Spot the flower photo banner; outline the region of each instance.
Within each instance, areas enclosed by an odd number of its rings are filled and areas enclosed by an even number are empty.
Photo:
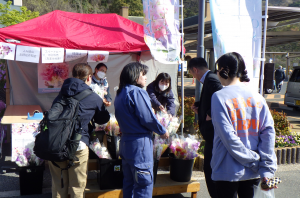
[[[35,63],[39,63],[40,55],[40,48],[38,47],[33,47],[23,46],[17,45],[16,54],[16,59],[14,60],[19,61]]]
[[[12,44],[0,42],[0,59],[13,60],[15,59],[15,53],[16,45],[14,44]]]
[[[67,62],[75,60],[86,56],[87,54],[87,50],[78,50],[66,49],[65,62]]]
[[[64,61],[64,48],[42,48],[42,63],[63,63]]]
[[[38,64],[38,93],[44,93],[59,92],[63,83],[65,79],[69,78],[69,72],[71,71],[68,63],[49,63],[43,64],[45,63],[42,63]]]
[[[108,61],[109,53],[108,51],[88,51],[88,57],[87,62],[106,62]]]
[[[144,22],[144,39],[147,45],[150,49],[152,56],[158,61],[162,63],[168,64],[172,64],[177,63],[180,59],[179,57],[181,49],[180,40],[181,42],[181,35],[179,32],[179,0],[143,0]]]
[[[216,60],[225,53],[233,52],[237,52],[243,56],[250,80],[251,87],[257,91],[258,87],[260,70],[261,52],[262,28],[262,5],[260,0],[230,0],[226,1],[222,0],[210,0],[213,40],[215,59]]]

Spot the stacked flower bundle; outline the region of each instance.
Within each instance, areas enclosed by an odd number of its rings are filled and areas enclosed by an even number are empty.
[[[193,159],[198,156],[197,152],[199,148],[200,144],[201,143],[197,141],[194,136],[189,135],[187,138],[182,137],[184,136],[179,136],[179,138],[176,134],[171,140],[170,149],[177,159],[182,159],[186,160]]]
[[[107,91],[105,87],[104,86],[100,86],[96,84],[91,84],[90,86],[93,92],[94,92],[98,95],[103,99],[106,94],[107,96]]]
[[[177,117],[175,116],[173,117],[168,114],[161,112],[157,112],[156,116],[159,122],[166,128],[169,133],[170,136],[175,135],[179,127],[182,120],[182,117]]]
[[[105,130],[108,135],[113,136],[120,136],[120,134],[121,134],[119,125],[116,119],[114,114],[111,114],[110,119],[106,126]]]
[[[43,160],[39,158],[35,155],[33,151],[34,143],[33,141],[31,144],[27,145],[23,151],[24,152],[19,152],[17,157],[16,160],[16,164],[21,167],[28,166],[38,166],[42,164]]]
[[[98,139],[98,137],[95,141],[91,142],[90,146],[89,146],[91,150],[95,152],[96,155],[100,158],[112,159],[107,149],[104,145],[101,145]]]
[[[167,140],[166,139],[162,139],[158,136],[160,135],[155,134],[155,137],[153,145],[153,149],[154,155],[153,154],[154,159],[159,160],[161,156],[165,151],[168,148],[169,144]]]

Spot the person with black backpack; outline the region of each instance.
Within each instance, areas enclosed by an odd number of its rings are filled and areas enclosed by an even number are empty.
[[[282,70],[282,66],[279,66],[277,70],[275,72],[275,77],[276,85],[277,93],[280,93],[281,89],[281,87],[285,78],[285,73],[283,69]]]
[[[92,119],[98,124],[104,124],[108,122],[110,118],[109,112],[105,108],[103,101],[97,94],[93,92],[89,86],[92,81],[93,70],[87,63],[80,63],[75,65],[72,71],[73,78],[69,78],[64,81],[60,93],[53,102],[51,109],[44,114],[44,119],[40,122],[41,131],[36,138],[36,144],[34,149],[36,154],[43,159],[49,160],[49,166],[52,178],[52,198],[67,198],[69,186],[71,198],[83,198],[87,180],[87,169],[89,153],[88,145],[91,131],[89,131],[88,125]],[[55,148],[59,154],[55,153]]]

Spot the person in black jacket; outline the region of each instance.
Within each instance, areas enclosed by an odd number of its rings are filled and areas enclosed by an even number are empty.
[[[165,73],[160,73],[154,81],[147,86],[147,91],[151,100],[152,108],[156,111],[161,111],[172,115],[173,117],[175,114],[175,106],[176,108],[174,101],[175,101],[173,93],[171,89],[171,78],[169,74]]]
[[[62,172],[63,176],[64,188],[61,188],[61,169],[49,162],[49,168],[51,173],[52,179],[52,197],[55,198],[59,197],[62,198],[68,198],[68,189],[70,189],[71,198],[83,198],[83,195],[86,184],[87,178],[87,170],[89,151],[88,147],[90,135],[91,131],[89,131],[88,124],[92,118],[93,118],[96,123],[100,124],[104,124],[108,122],[110,118],[109,112],[106,109],[101,98],[94,92],[79,102],[79,110],[78,114],[80,118],[82,130],[82,137],[76,152],[76,156],[80,161],[74,161],[75,165],[67,170]],[[87,89],[92,89],[88,86],[92,83],[92,68],[88,64],[80,63],[75,65],[73,69],[72,74],[74,78],[69,78],[65,80],[62,86],[61,91],[61,95],[66,97],[70,97],[74,96]],[[62,162],[54,162],[61,167],[67,167],[68,161]],[[54,100],[53,104],[59,99],[60,95]]]
[[[285,78],[285,73],[283,69],[282,70],[282,66],[279,66],[277,70],[275,72],[275,76],[276,86],[277,92],[278,94],[281,90],[281,87]]]
[[[212,198],[217,198],[215,183],[211,179],[212,170],[210,164],[212,156],[213,143],[214,135],[214,128],[212,123],[211,114],[211,98],[214,93],[219,90],[223,87],[220,82],[216,74],[215,74],[209,70],[205,59],[201,58],[192,58],[188,64],[188,68],[189,72],[193,75],[193,77],[203,84],[200,100],[199,102],[196,102],[192,108],[194,112],[198,114],[198,119],[199,129],[205,141],[204,156],[204,172],[207,186],[209,193]]]

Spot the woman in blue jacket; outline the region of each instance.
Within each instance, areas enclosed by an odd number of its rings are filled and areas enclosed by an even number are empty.
[[[175,114],[175,108],[176,106],[174,102],[175,101],[173,93],[171,89],[171,78],[169,74],[167,73],[160,73],[155,80],[147,86],[147,91],[151,99],[151,103],[154,110],[157,111],[162,111],[166,113],[171,114],[173,117]]]
[[[148,67],[137,62],[126,64],[120,75],[120,82],[114,104],[115,108],[115,115],[122,132],[122,137],[120,143],[120,155],[122,159],[123,171],[124,176],[123,185],[123,198],[130,198],[134,197],[143,198],[147,198],[152,197],[153,185],[153,149],[152,134],[153,130],[163,138],[168,138],[168,133],[164,127],[158,122],[155,115],[152,111],[150,99],[146,91],[142,89],[146,84],[147,77],[145,76],[148,70]]]

